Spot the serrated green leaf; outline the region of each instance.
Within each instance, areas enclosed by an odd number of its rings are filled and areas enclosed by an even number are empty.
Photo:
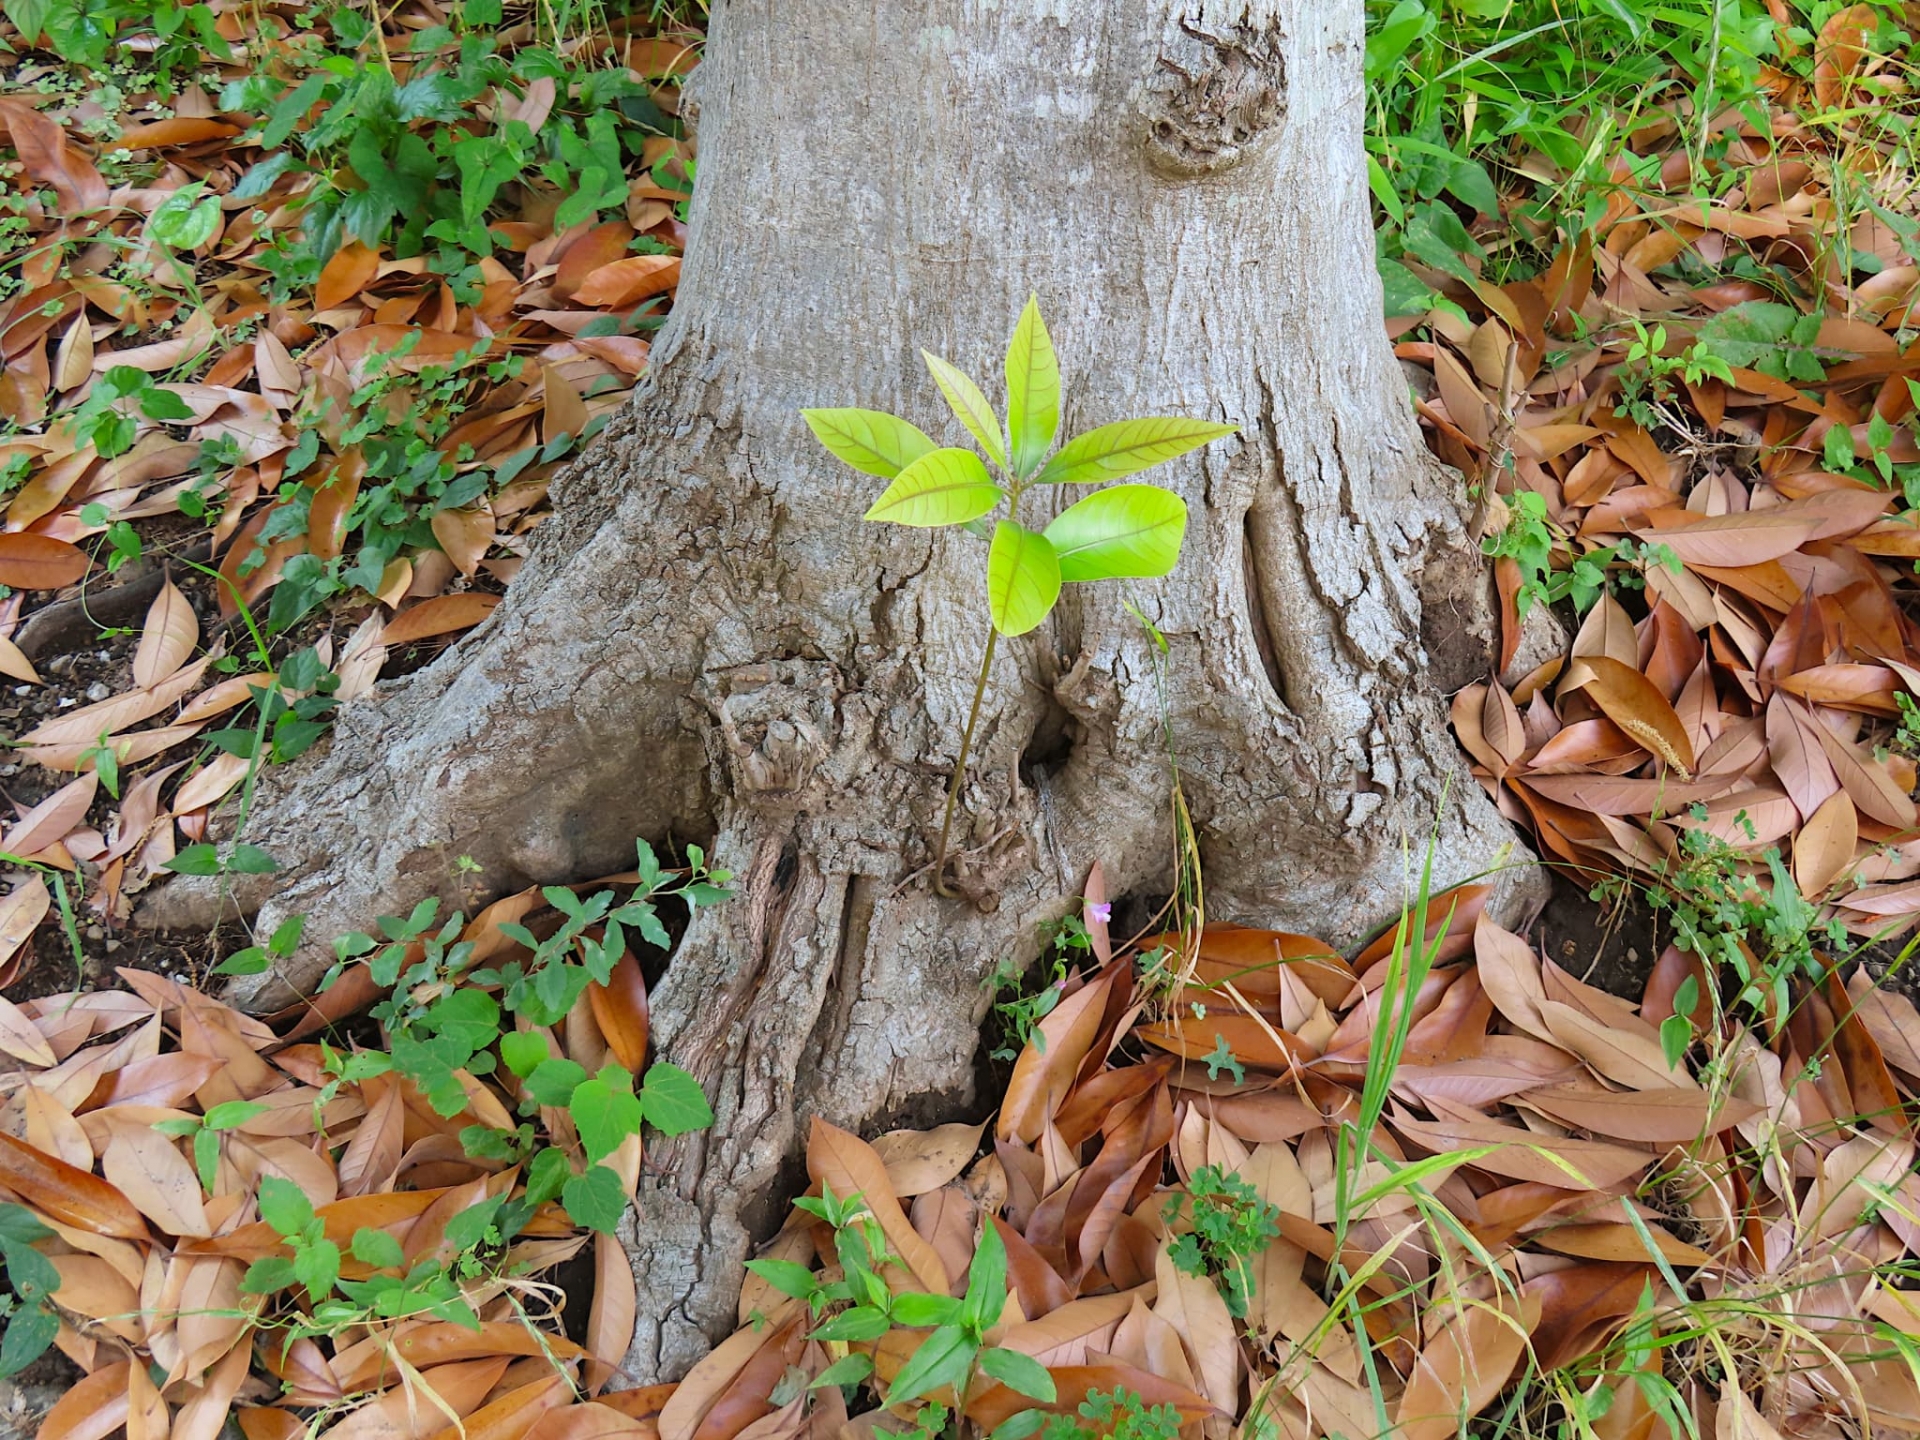
[[[994,1348],[981,1351],[978,1362],[980,1369],[1022,1395],[1047,1403],[1054,1402],[1057,1392],[1055,1383],[1047,1368],[1032,1357],[1020,1352],[1003,1348]]]
[[[561,1194],[565,1181],[573,1175],[564,1151],[550,1147],[538,1152],[529,1168],[525,1197],[528,1203],[537,1206],[555,1198]]]
[[[1028,632],[1044,620],[1058,598],[1062,577],[1060,562],[1047,538],[1008,521],[997,523],[989,554],[988,577],[990,618],[997,631],[1010,637]]]
[[[378,1268],[392,1269],[401,1267],[405,1262],[404,1252],[399,1240],[385,1230],[363,1227],[356,1231],[351,1242],[351,1252],[356,1259]]]
[[[712,1125],[714,1117],[709,1102],[698,1082],[688,1072],[668,1062],[656,1062],[645,1072],[639,1098],[647,1124],[667,1135],[677,1135]]]
[[[1061,386],[1057,357],[1034,296],[1030,297],[1015,327],[1006,358],[1006,369],[1011,468],[1017,476],[1026,477],[1037,469],[1058,432]]]
[[[919,458],[905,468],[873,503],[862,519],[919,527],[934,527],[964,523],[992,512],[1005,493],[994,483],[981,460],[973,452],[957,448],[941,448]]]
[[[1145,417],[1102,426],[1072,439],[1051,458],[1036,478],[1036,483],[1073,484],[1102,483],[1155,466],[1238,430],[1236,426],[1179,417]]]
[[[589,1160],[597,1162],[609,1155],[629,1136],[639,1132],[643,1119],[641,1101],[629,1091],[610,1084],[604,1075],[580,1083],[574,1090],[569,1108]]]
[[[294,1183],[283,1178],[269,1175],[261,1179],[258,1195],[258,1205],[261,1216],[275,1232],[284,1237],[298,1236],[313,1217],[313,1208],[307,1195]]]
[[[252,1262],[241,1281],[239,1288],[243,1294],[271,1294],[290,1287],[297,1282],[292,1261],[282,1256],[268,1256]]]
[[[422,1028],[464,1048],[469,1053],[489,1046],[499,1034],[501,1017],[499,1004],[492,996],[479,989],[458,989],[436,1001],[418,1022]]]
[[[618,1176],[607,1166],[595,1164],[583,1174],[568,1179],[562,1189],[561,1200],[568,1214],[576,1223],[603,1233],[613,1233],[628,1200]]]
[[[885,412],[857,408],[805,409],[801,415],[820,442],[838,458],[861,472],[892,479],[910,464],[937,448],[931,438],[908,422]]]
[[[334,1242],[323,1238],[297,1246],[293,1261],[293,1270],[296,1279],[305,1286],[309,1299],[316,1302],[326,1297],[332,1290],[339,1276],[340,1250]]]
[[[1007,465],[1007,455],[1001,422],[978,385],[967,374],[940,357],[922,349],[922,356],[934,380],[956,416],[979,443],[990,459],[1004,469]]]
[[[1070,507],[1050,523],[1045,534],[1057,555],[1062,580],[1080,582],[1114,578],[1152,578],[1168,574],[1177,562],[1186,522],[1187,510],[1182,498],[1158,486],[1124,483],[1096,493]]]
[[[528,1095],[539,1105],[563,1107],[569,1103],[577,1087],[588,1078],[586,1070],[576,1062],[567,1059],[549,1058],[539,1063],[525,1079],[525,1087]]]
[[[551,1056],[551,1050],[545,1039],[531,1032],[513,1032],[502,1036],[500,1042],[500,1056],[510,1071],[523,1079]]]

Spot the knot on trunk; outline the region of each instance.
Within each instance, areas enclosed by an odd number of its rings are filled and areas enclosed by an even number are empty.
[[[1234,167],[1248,156],[1255,141],[1278,125],[1285,115],[1285,67],[1279,32],[1274,24],[1205,26],[1191,19],[1181,19],[1177,33],[1163,46],[1140,106],[1147,122],[1145,145],[1150,163],[1158,170],[1182,176],[1213,174]]]
[[[703,699],[718,724],[718,760],[731,780],[734,793],[794,793],[805,789],[832,751],[840,727],[836,719],[838,702],[845,688],[838,668],[826,661],[788,659],[735,667],[710,676]]]

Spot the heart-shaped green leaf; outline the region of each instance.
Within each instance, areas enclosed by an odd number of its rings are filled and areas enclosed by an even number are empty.
[[[1055,454],[1036,478],[1037,483],[1085,484],[1101,483],[1157,465],[1237,430],[1236,426],[1179,417],[1145,417],[1102,426],[1072,439]]]
[[[1168,574],[1177,562],[1187,516],[1184,500],[1166,489],[1146,484],[1122,484],[1092,494],[1057,516],[1044,533],[1057,556],[1062,580],[1080,582],[1114,578],[1151,578]]]
[[[1032,474],[1039,466],[1058,431],[1061,385],[1057,357],[1034,296],[1030,297],[1015,327],[1006,358],[1009,433],[1011,441],[1011,469],[1021,478]]]
[[[964,372],[943,359],[923,350],[923,358],[933,378],[955,414],[979,443],[989,458],[1004,469],[1007,465],[1007,455],[1000,421],[978,385]]]
[[[980,458],[969,450],[942,447],[920,457],[904,468],[864,515],[863,519],[919,527],[934,527],[964,523],[993,511],[1005,493],[993,482]]]
[[[912,424],[888,413],[858,408],[806,409],[800,413],[817,438],[834,455],[859,471],[891,479],[913,462],[937,448],[931,438]]]
[[[988,572],[990,614],[994,628],[1010,638],[1028,632],[1043,621],[1057,600],[1062,580],[1060,564],[1048,539],[1011,522],[1003,521],[996,526],[990,550]]]

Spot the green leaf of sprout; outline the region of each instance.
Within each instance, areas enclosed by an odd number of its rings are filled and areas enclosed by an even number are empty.
[[[888,413],[858,408],[806,409],[801,414],[814,434],[831,453],[857,470],[890,479],[916,460],[937,448],[931,438],[910,423]]]
[[[1002,424],[981,389],[967,374],[943,359],[923,350],[922,356],[933,378],[955,414],[994,463],[1005,469],[1008,463]]]
[[[1029,632],[1043,621],[1056,602],[1062,581],[1061,564],[1049,539],[1004,520],[997,524],[989,553],[988,582],[990,616],[995,629],[1009,638]]]
[[[1114,578],[1155,578],[1169,573],[1177,563],[1187,518],[1186,502],[1169,490],[1146,484],[1120,484],[1092,494],[1064,511],[1049,524],[1044,534],[1057,555],[1062,580],[1080,582]]]
[[[1020,316],[1012,336],[1005,362],[1008,400],[1008,427],[1011,444],[1011,469],[1023,478],[1036,471],[1058,432],[1061,392],[1061,381],[1056,353],[1039,310],[1036,297],[1030,297]]]
[[[1005,494],[992,480],[980,458],[968,449],[944,448],[926,454],[905,467],[864,514],[863,519],[919,527],[936,527],[963,523],[991,513]]]
[[[1036,483],[1080,484],[1102,483],[1155,466],[1238,430],[1236,426],[1179,417],[1144,417],[1099,427],[1072,439],[1055,454],[1036,477]]]

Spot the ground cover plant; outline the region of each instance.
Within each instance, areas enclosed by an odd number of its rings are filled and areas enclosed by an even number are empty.
[[[2,843],[23,859],[98,868],[85,903],[89,919],[124,922],[135,894],[203,832],[207,814],[249,774],[254,700],[305,711],[275,725],[267,759],[292,759],[319,738],[332,706],[367,692],[390,663],[484,619],[519,564],[554,470],[593,436],[645,369],[649,341],[677,279],[693,161],[672,109],[700,38],[666,13],[503,16],[498,0],[390,13],[379,26],[355,8],[60,7],[21,1],[0,11],[10,77],[0,122],[13,156],[0,199],[0,525],[0,673],[27,687],[82,634],[137,643],[130,685],[19,725],[13,737],[37,767],[80,776]],[[9,897],[5,942],[15,952],[52,907],[32,883]],[[79,630],[22,625],[29,595],[59,590]],[[304,682],[266,701],[267,679],[294,653]]]
[[[1687,943],[1756,971],[1768,965],[1736,954],[1770,913],[1818,912],[1785,924],[1790,963],[1816,967],[1804,938],[1814,917],[1831,943],[1904,931],[1914,913],[1910,626],[1902,607],[1914,579],[1914,402],[1908,306],[1915,271],[1903,32],[1895,11],[1861,5],[1819,11],[1817,28],[1783,27],[1749,94],[1708,114],[1657,108],[1635,114],[1602,179],[1573,174],[1521,138],[1506,150],[1514,239],[1545,263],[1517,277],[1514,257],[1466,256],[1467,278],[1409,261],[1446,296],[1433,311],[1395,322],[1432,443],[1480,486],[1482,527],[1503,602],[1499,681],[1460,692],[1454,726],[1504,812],[1532,829],[1547,855],[1594,877],[1612,870],[1656,886]],[[1575,632],[1569,649],[1511,668],[1531,608],[1558,599]],[[1755,909],[1699,927],[1684,894],[1704,865],[1721,869],[1727,895]],[[1527,216],[1568,186],[1594,204],[1545,228]]]
[[[299,944],[300,925],[211,941],[176,975],[113,965],[104,950],[156,876],[270,871],[275,855],[214,836],[217,813],[244,822],[261,771],[320,744],[335,713],[490,611],[546,512],[545,487],[640,379],[675,284],[697,162],[677,115],[701,17],[663,7],[81,5],[3,0],[0,183],[0,670],[25,689],[1,921],[0,1093],[0,1371],[71,1364],[45,1440],[294,1435],[783,1440],[800,1434],[1246,1440],[1518,1434],[1603,1440],[1920,1432],[1920,1195],[1913,1154],[1920,1018],[1898,987],[1920,886],[1914,811],[1920,679],[1910,616],[1917,478],[1907,14],[1893,5],[1372,4],[1368,141],[1389,324],[1435,453],[1464,472],[1500,599],[1500,673],[1458,694],[1453,719],[1478,781],[1580,885],[1655,912],[1663,943],[1641,994],[1608,995],[1487,918],[1485,885],[1434,895],[1414,876],[1406,919],[1350,960],[1316,938],[1207,923],[1193,821],[1177,811],[1179,894],[1159,933],[1118,937],[1097,873],[1036,974],[1002,976],[1004,1083],[991,1118],[861,1138],[818,1117],[804,1138],[808,1189],[750,1265],[735,1332],[679,1384],[626,1389],[636,1287],[618,1232],[650,1156],[712,1118],[700,1081],[650,1055],[647,977],[684,914],[732,884],[696,847],[584,886],[526,890],[468,916],[428,906],[337,939],[327,985],[294,1011],[250,1018],[204,993]],[[928,361],[963,423],[1015,482],[1049,480],[1044,374],[1009,377],[1009,435],[964,375]],[[977,461],[962,477],[976,503],[1003,498]],[[996,599],[990,635],[1025,627],[1026,615]]]

